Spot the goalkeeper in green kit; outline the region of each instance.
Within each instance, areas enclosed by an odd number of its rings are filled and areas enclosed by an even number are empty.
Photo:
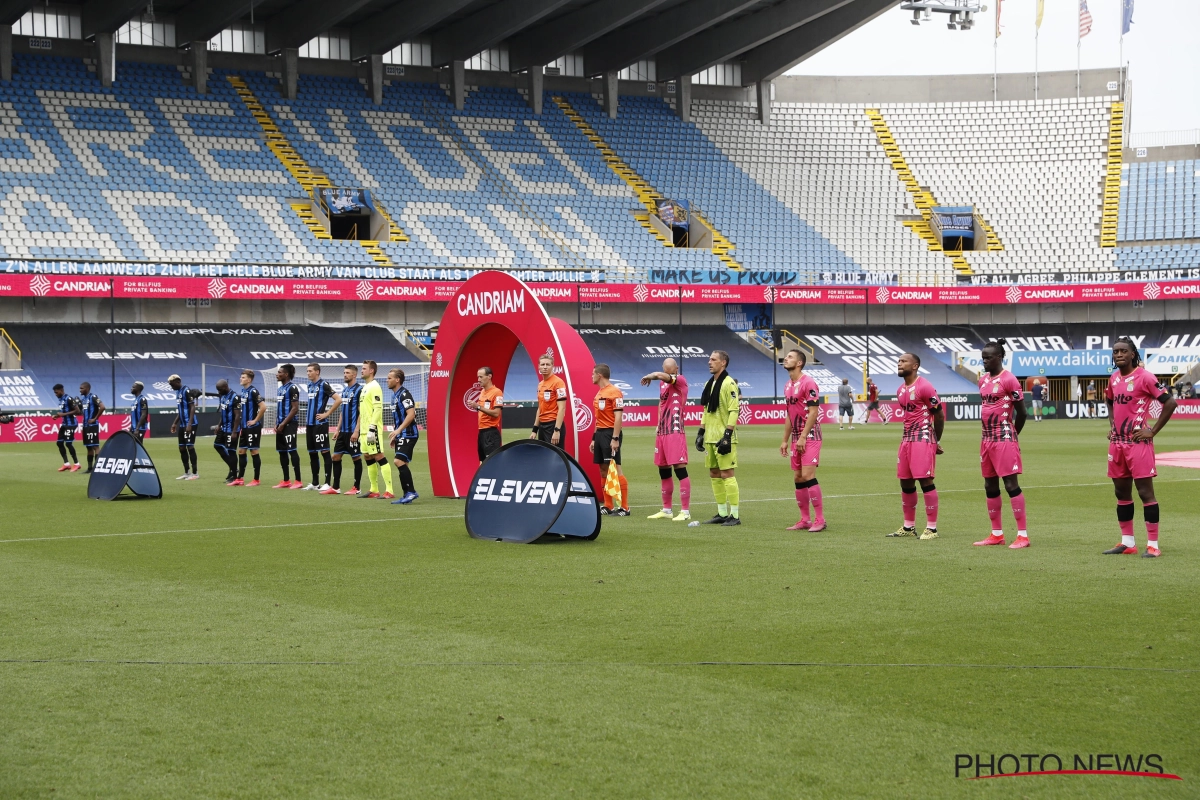
[[[730,358],[724,350],[714,350],[709,359],[709,369],[713,377],[705,385],[701,399],[702,412],[702,430],[697,434],[696,445],[698,450],[705,453],[705,465],[709,471],[717,506],[717,515],[701,523],[740,526],[739,504],[740,494],[735,473],[737,462],[737,436],[736,429],[740,407],[740,392],[736,380],[726,372]]]
[[[378,367],[375,361],[367,360],[363,362],[362,373],[364,385],[359,397],[359,414],[360,428],[356,435],[366,464],[370,484],[369,491],[359,493],[358,497],[362,499],[393,499],[391,467],[383,453],[384,431],[383,411],[384,401],[382,389],[375,378]],[[379,485],[381,469],[385,492],[380,496]]]

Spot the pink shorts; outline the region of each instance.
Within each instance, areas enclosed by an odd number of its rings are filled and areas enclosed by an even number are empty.
[[[901,443],[898,453],[897,470],[897,477],[901,479],[934,478],[937,444],[932,442],[912,442],[906,441]]]
[[[1022,473],[1021,453],[1018,443],[1013,441],[981,441],[980,448],[980,458],[982,474],[985,478],[1003,477]]]
[[[688,463],[688,450],[686,437],[685,433],[673,433],[669,434],[658,434],[655,441],[654,464],[659,467],[673,466]]]
[[[1110,442],[1108,457],[1108,478],[1131,478],[1138,479],[1157,476],[1153,442],[1131,443],[1120,443]]]
[[[803,453],[798,452],[797,448],[798,440],[793,440],[790,463],[793,470],[799,470],[804,466],[819,466],[819,462],[822,443],[822,440],[810,440],[805,440]]]

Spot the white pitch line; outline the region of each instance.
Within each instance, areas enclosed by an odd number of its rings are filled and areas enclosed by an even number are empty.
[[[339,520],[297,523],[284,523],[268,525],[235,526],[197,529],[183,529],[137,532],[79,535],[55,537],[43,537],[0,540],[0,544],[24,542],[53,541],[81,539],[141,536],[165,534],[236,531],[275,528],[300,527],[378,522],[432,519],[452,519],[463,518],[462,514],[451,515],[365,519],[359,520]]]
[[[41,537],[0,540],[0,544],[28,542],[55,541],[82,539],[142,536],[166,534],[219,532],[296,527],[305,527],[376,522],[434,519],[462,519],[462,514],[408,517],[378,518],[359,520],[341,520],[207,528],[97,534],[51,537]],[[1023,490],[1109,486],[1110,481],[1103,482],[1062,484],[1039,486],[1024,486]],[[882,492],[836,495],[827,495],[826,499],[838,499],[891,496],[896,492]],[[742,504],[760,502],[794,502],[794,497],[743,500]],[[941,493],[955,493],[978,492],[978,488],[937,490]],[[1157,483],[1173,483],[1198,482],[1200,478],[1172,480],[1158,480]],[[656,504],[630,506],[632,508],[659,508]]]

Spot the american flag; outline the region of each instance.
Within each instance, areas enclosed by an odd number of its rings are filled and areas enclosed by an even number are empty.
[[[1079,27],[1078,38],[1082,38],[1090,33],[1093,21],[1092,15],[1091,15],[1087,5],[1087,0],[1080,0],[1079,17]]]

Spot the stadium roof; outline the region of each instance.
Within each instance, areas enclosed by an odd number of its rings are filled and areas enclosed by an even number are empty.
[[[747,85],[776,76],[897,4],[895,0],[152,0],[156,14],[175,18],[176,40],[181,46],[193,41],[207,41],[234,23],[253,21],[265,25],[267,52],[296,48],[334,27],[350,30],[352,60],[386,52],[418,36],[431,40],[433,67],[466,60],[483,50],[506,43],[513,72],[548,63],[567,53],[583,52],[585,73],[590,77],[617,70],[644,59],[655,58],[660,79],[691,75],[713,65],[733,60],[742,61],[742,83]],[[148,8],[151,0],[86,0],[81,3],[83,36],[113,31]],[[42,0],[0,0],[0,23],[11,24]]]

